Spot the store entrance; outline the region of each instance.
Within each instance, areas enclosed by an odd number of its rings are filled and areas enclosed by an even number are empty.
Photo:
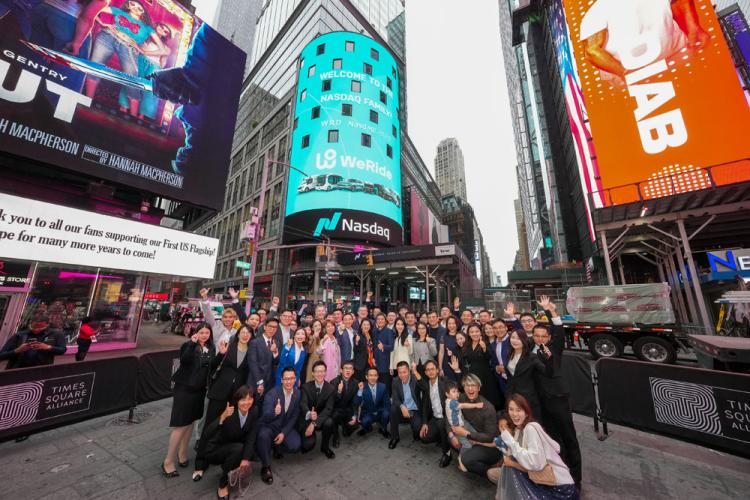
[[[13,293],[0,293],[0,342],[4,344],[8,337],[15,333],[16,322],[20,312],[19,308],[23,303],[23,294]]]

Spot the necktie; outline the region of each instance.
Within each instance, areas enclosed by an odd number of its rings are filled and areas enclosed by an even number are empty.
[[[267,345],[270,351],[271,345],[271,340],[269,339],[267,339]]]

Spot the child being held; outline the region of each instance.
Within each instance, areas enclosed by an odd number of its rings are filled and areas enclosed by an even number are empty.
[[[460,394],[457,383],[449,380],[445,382],[445,388],[446,402],[445,415],[450,427],[462,427],[470,433],[475,431],[471,424],[465,421],[461,410],[466,409],[480,409],[484,406],[482,402],[476,403],[459,403],[458,399]],[[458,437],[453,432],[449,432],[448,436],[454,449],[470,448],[471,444],[467,437]]]

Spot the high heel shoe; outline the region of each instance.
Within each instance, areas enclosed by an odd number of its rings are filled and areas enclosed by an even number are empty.
[[[178,471],[176,470],[175,470],[171,472],[167,472],[165,468],[164,464],[162,461],[161,467],[163,475],[166,478],[171,478],[176,477],[180,475]]]
[[[183,462],[180,462],[178,458],[178,463],[179,467],[184,468],[188,467],[190,460],[188,459]]]

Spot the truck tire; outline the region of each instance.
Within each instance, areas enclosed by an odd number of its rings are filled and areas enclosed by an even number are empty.
[[[653,336],[648,336],[637,339],[634,343],[632,347],[637,358],[643,361],[664,364],[674,364],[677,354],[673,345],[668,340]]]
[[[622,356],[624,349],[622,342],[612,335],[600,333],[591,336],[588,342],[589,349],[593,359],[606,358],[616,358]]]

